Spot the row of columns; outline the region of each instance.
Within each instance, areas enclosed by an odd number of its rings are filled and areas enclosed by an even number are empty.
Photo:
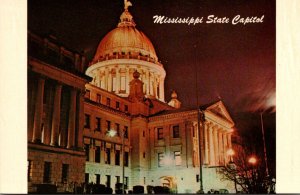
[[[79,92],[79,99],[77,102],[77,98],[78,90],[75,88],[71,88],[70,99],[69,111],[68,124],[67,145],[66,143],[67,148],[72,148],[76,146],[82,149],[83,139],[83,112],[84,107],[83,102],[83,94]],[[37,143],[41,143],[42,138],[43,118],[43,100],[45,88],[45,77],[39,77],[38,82],[36,97],[34,116],[33,127],[33,135],[31,141]],[[51,139],[45,139],[45,144],[49,144],[53,146],[59,146],[59,137],[60,125],[61,113],[62,83],[56,83],[54,97],[53,106],[53,110],[51,122],[51,131],[45,135],[51,135]],[[76,132],[76,116],[79,120],[77,129],[79,130]],[[75,144],[75,134],[77,133],[78,140]],[[80,106],[77,113],[77,106]]]
[[[141,75],[140,79],[144,82],[144,89],[143,89],[145,94],[153,96],[158,99],[164,101],[164,78],[159,78],[154,75],[148,70],[141,69],[137,70],[142,74]],[[93,75],[96,79],[96,81],[95,85],[108,91],[111,92],[115,89],[116,94],[118,94],[121,89],[121,79],[120,68],[116,67],[118,68],[105,68],[103,77],[98,73],[100,75]],[[126,68],[125,77],[125,82],[126,82],[125,86],[126,94],[129,94],[129,84],[130,82],[133,78],[132,74],[129,69],[130,68]],[[115,70],[115,83],[113,83],[113,74],[112,70]],[[145,73],[143,75],[142,72],[143,72]]]
[[[231,132],[227,132],[224,130],[215,126],[210,125],[212,124],[205,124],[204,135],[204,164],[214,166],[226,164],[230,159],[227,155],[227,151],[232,148],[231,141]]]

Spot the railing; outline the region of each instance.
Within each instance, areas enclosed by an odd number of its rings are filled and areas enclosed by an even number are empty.
[[[89,66],[98,62],[107,61],[105,60],[122,59],[136,59],[150,62],[156,64],[160,66],[163,66],[160,61],[158,61],[155,59],[151,57],[147,56],[138,55],[128,54],[115,54],[111,55],[102,56],[97,60],[91,61],[89,64]]]

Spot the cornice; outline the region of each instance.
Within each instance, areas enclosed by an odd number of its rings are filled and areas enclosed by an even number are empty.
[[[195,117],[196,119],[197,115],[197,110],[192,110],[190,111],[186,111],[173,113],[165,114],[162,115],[149,117],[149,122],[155,122],[153,121],[163,120],[172,119],[180,117],[182,119],[190,118],[191,117]]]
[[[114,66],[117,64],[128,65],[132,66],[133,65],[140,66],[144,66],[149,69],[151,70],[155,69],[154,70],[162,74],[163,78],[164,77],[166,76],[166,72],[163,67],[151,62],[141,60],[137,59],[110,59],[112,60],[107,60],[98,62],[88,67],[86,71],[86,74],[91,74],[89,73],[96,69],[110,66]]]
[[[83,150],[82,151],[78,150],[64,148],[52,146],[49,145],[39,144],[29,142],[28,145],[28,149],[31,150],[44,151],[54,153],[63,154],[67,154],[79,156],[85,156],[85,154]]]
[[[116,110],[112,108],[107,106],[93,101],[89,99],[85,98],[84,102],[87,104],[89,104],[93,106],[95,106],[101,110],[108,112],[112,114],[113,114],[130,119],[132,118],[131,114],[122,112],[123,111]]]
[[[66,71],[46,63],[37,59],[30,57],[29,56],[28,63],[28,69],[32,71],[40,74],[52,79],[68,85],[77,87],[81,89],[84,89],[85,85],[91,78],[88,76],[80,76]]]

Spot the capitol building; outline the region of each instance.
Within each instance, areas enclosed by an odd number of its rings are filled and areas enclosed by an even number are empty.
[[[93,58],[90,62],[82,55],[56,44],[55,38],[49,38],[40,37],[32,32],[28,32],[28,192],[35,192],[39,184],[53,184],[57,186],[58,192],[65,192],[69,184],[93,183],[106,185],[114,190],[117,183],[124,183],[127,192],[137,185],[144,186],[145,192],[148,186],[167,186],[175,193],[196,193],[200,188],[200,165],[204,191],[226,189],[231,193],[235,192],[233,183],[222,179],[222,175],[218,173],[219,168],[227,164],[231,159],[227,151],[233,148],[231,139],[234,127],[234,123],[222,101],[218,100],[201,106],[201,112],[205,117],[205,121],[198,118],[198,109],[185,109],[178,98],[176,91],[172,92],[171,97],[165,97],[164,83],[166,75],[165,67],[159,60],[154,47],[148,37],[139,30],[128,8],[130,2],[125,1],[125,7],[116,28],[106,34],[100,42]]]

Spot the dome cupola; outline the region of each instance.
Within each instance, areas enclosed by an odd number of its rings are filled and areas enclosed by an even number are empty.
[[[128,11],[128,7],[132,5],[130,1],[124,0],[124,10],[120,17],[120,20],[116,28],[109,32],[100,42],[93,59],[90,63],[88,69],[86,70],[86,74],[94,78],[91,83],[101,88],[123,97],[128,97],[129,93],[129,84],[133,77],[133,73],[137,70],[140,74],[139,79],[144,83],[143,87],[143,91],[146,97],[158,99],[164,102],[164,81],[166,74],[162,64],[158,60],[155,50],[151,42],[145,34],[137,29],[132,14]]]
[[[116,28],[111,31],[103,38],[98,46],[96,53],[94,57],[93,62],[100,61],[104,59],[108,56],[113,56],[118,55],[118,58],[127,57],[127,56],[138,57],[138,56],[142,58],[147,57],[156,62],[158,59],[153,45],[146,35],[142,32],[138,30],[132,16],[128,10],[129,9],[125,9],[120,17],[120,21]]]

